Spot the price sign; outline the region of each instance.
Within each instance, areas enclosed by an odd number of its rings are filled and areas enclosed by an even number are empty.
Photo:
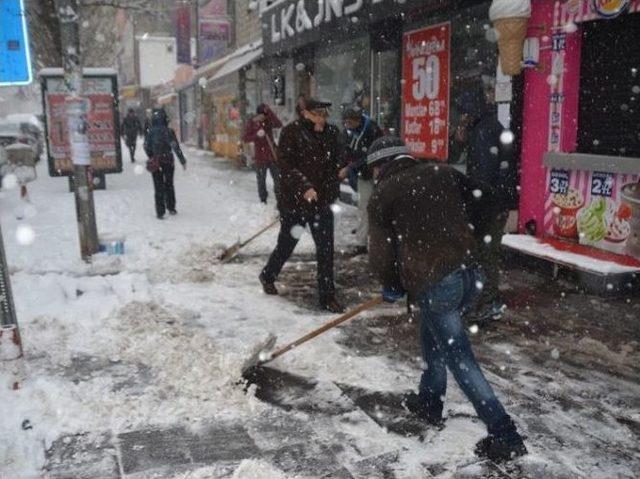
[[[614,176],[612,173],[602,172],[593,172],[591,178],[591,195],[596,196],[611,197],[614,185]]]
[[[450,23],[449,22],[406,33],[403,38],[403,81],[402,104],[402,135],[409,151],[417,157],[446,160],[448,155],[450,62]]]
[[[568,192],[569,184],[570,179],[569,172],[565,170],[560,170],[552,169],[550,173],[549,185],[549,189],[550,193],[555,194],[565,194]]]

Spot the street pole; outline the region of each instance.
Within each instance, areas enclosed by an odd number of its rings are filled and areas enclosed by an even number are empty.
[[[73,182],[81,255],[82,259],[87,262],[91,262],[91,256],[98,252],[98,239],[93,196],[93,189],[90,181],[91,163],[89,143],[87,135],[87,128],[86,115],[88,111],[88,101],[82,97],[82,67],[80,58],[79,13],[78,0],[54,0],[57,14],[59,18],[64,75],[65,82],[68,92],[66,99],[67,122],[71,156],[74,167]]]
[[[7,266],[2,233],[0,228],[0,332],[0,360],[10,360],[22,357],[23,353],[22,344],[17,321],[10,282],[10,277]]]

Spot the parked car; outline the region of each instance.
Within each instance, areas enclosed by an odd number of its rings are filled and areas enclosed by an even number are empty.
[[[22,143],[31,146],[39,159],[44,150],[43,139],[43,135],[34,131],[34,127],[27,122],[17,122],[3,118],[0,122],[0,146],[7,146],[16,143]]]

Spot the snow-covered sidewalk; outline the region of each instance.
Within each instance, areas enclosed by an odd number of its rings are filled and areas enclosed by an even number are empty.
[[[281,342],[293,339],[330,318],[295,300],[313,289],[312,242],[305,232],[283,282],[283,298],[262,295],[257,276],[275,242],[277,229],[270,231],[243,251],[241,261],[220,265],[213,256],[218,247],[248,236],[275,218],[275,207],[258,204],[254,175],[203,152],[187,149],[188,171],[176,170],[177,216],[160,221],[154,217],[152,181],[142,164],[125,163],[124,174],[107,176],[107,190],[95,192],[99,232],[126,236],[125,256],[98,255],[90,266],[80,262],[73,199],[65,179],[47,177],[44,163],[39,166],[39,179],[29,187],[32,204],[25,209],[15,190],[0,192],[0,214],[25,352],[24,360],[0,363],[0,431],[0,478],[271,478],[484,477],[522,477],[477,461],[472,448],[485,431],[452,381],[447,400],[449,418],[443,431],[427,430],[417,436],[396,434],[393,411],[384,400],[414,387],[421,368],[413,324],[404,321],[405,335],[399,339],[390,333],[403,311],[386,306],[367,322],[353,322],[340,331],[333,331],[272,363],[276,397],[266,398],[252,385],[245,394],[239,370],[248,352],[270,332],[277,333]],[[528,444],[531,454],[517,463],[528,477],[632,477],[640,456],[637,444],[639,386],[622,377],[609,377],[600,369],[584,379],[572,364],[552,369],[563,347],[530,341],[518,329],[507,327],[497,336],[490,335],[478,352],[498,392],[530,438]],[[348,294],[351,305],[374,289],[361,261],[339,258],[338,282]],[[354,207],[337,205],[336,238],[338,251],[349,250],[357,218]],[[631,342],[629,348],[606,357],[624,364],[636,357],[638,347]],[[585,341],[573,349],[600,352],[601,344]],[[597,427],[589,438],[574,437],[588,427]],[[544,315],[553,314],[552,308],[540,308]],[[603,413],[594,409],[600,400]]]

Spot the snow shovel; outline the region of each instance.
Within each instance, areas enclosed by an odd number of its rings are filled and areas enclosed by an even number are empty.
[[[246,377],[248,372],[269,362],[286,353],[296,347],[345,322],[353,318],[359,314],[376,306],[384,302],[383,297],[375,297],[363,303],[342,315],[326,323],[303,336],[279,348],[270,354],[268,351],[275,343],[276,337],[270,333],[267,339],[262,345],[244,364],[243,377]]]
[[[227,262],[233,258],[240,250],[259,236],[279,223],[279,216],[271,223],[260,230],[255,234],[248,239],[242,242],[238,241],[233,245],[224,250],[217,258],[223,263]]]

